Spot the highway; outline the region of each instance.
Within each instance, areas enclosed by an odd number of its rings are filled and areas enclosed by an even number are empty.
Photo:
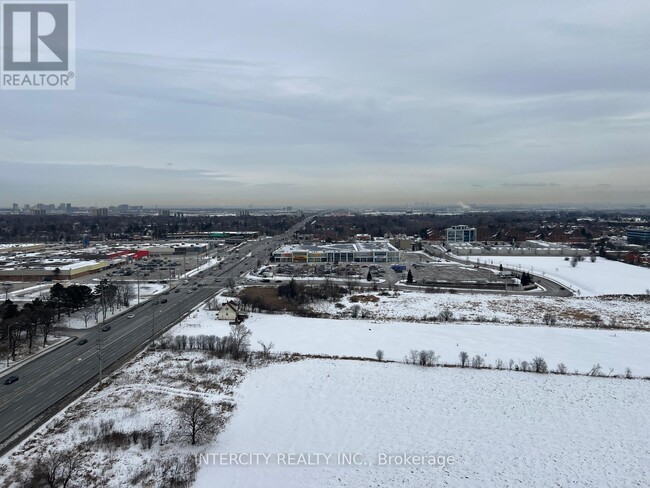
[[[62,408],[97,381],[99,372],[98,343],[101,342],[101,357],[104,371],[120,365],[146,347],[152,341],[152,333],[157,336],[175,324],[195,307],[215,294],[227,285],[230,278],[238,280],[242,274],[256,267],[257,259],[265,261],[273,250],[304,224],[306,219],[294,226],[283,235],[246,243],[240,246],[238,256],[233,252],[222,262],[220,270],[216,265],[189,279],[189,284],[184,285],[182,281],[166,295],[161,294],[119,316],[91,328],[75,331],[78,339],[87,338],[88,343],[80,345],[76,339],[39,357],[11,372],[3,375],[0,387],[0,453],[4,452],[45,420]],[[9,385],[4,385],[4,379],[10,375],[19,375],[19,381]],[[100,329],[106,324],[112,327],[105,333]],[[157,303],[163,299],[167,299],[167,303]]]

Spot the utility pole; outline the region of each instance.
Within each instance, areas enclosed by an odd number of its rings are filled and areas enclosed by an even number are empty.
[[[11,343],[10,328],[11,328],[13,324],[7,324],[7,338],[8,342],[7,347],[7,369],[9,366],[10,357],[11,349]]]
[[[97,329],[97,353],[99,372],[99,384],[101,387],[102,381],[102,367],[101,346],[101,328],[98,324]],[[102,320],[102,324],[104,323]]]
[[[152,305],[152,329],[151,346],[153,347],[155,335],[155,302],[153,302]]]

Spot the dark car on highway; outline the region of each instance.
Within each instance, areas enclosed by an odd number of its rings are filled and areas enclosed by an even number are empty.
[[[18,381],[19,377],[14,375],[15,376],[10,376],[6,378],[4,384],[7,385],[11,384],[17,381]]]
[[[101,330],[105,332],[110,330],[111,328],[111,326],[109,325],[103,326]]]
[[[83,345],[87,343],[89,341],[85,338],[80,339],[77,343],[79,345]]]

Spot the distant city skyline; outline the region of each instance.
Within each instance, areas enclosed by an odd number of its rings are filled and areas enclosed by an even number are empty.
[[[476,0],[462,3],[369,1],[299,2],[280,0],[271,3],[195,1],[182,5],[149,0],[132,2],[114,0],[108,10],[101,2],[76,5],[76,90],[68,92],[0,91],[0,208],[30,202],[74,202],[79,206],[107,207],[120,200],[143,206],[190,207],[314,207],[405,206],[419,201],[439,205],[650,205],[650,88],[647,83],[650,73],[650,4],[643,1],[552,1],[539,4],[509,0],[496,5]]]

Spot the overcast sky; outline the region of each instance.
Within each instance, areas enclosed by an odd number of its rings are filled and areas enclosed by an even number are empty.
[[[650,203],[650,1],[543,1],[404,1],[386,0],[318,1],[113,0],[77,2],[77,90],[69,92],[0,92],[0,205],[70,202],[74,205],[110,205],[124,203],[167,206],[308,205],[388,205],[414,202],[484,204],[509,203]]]

